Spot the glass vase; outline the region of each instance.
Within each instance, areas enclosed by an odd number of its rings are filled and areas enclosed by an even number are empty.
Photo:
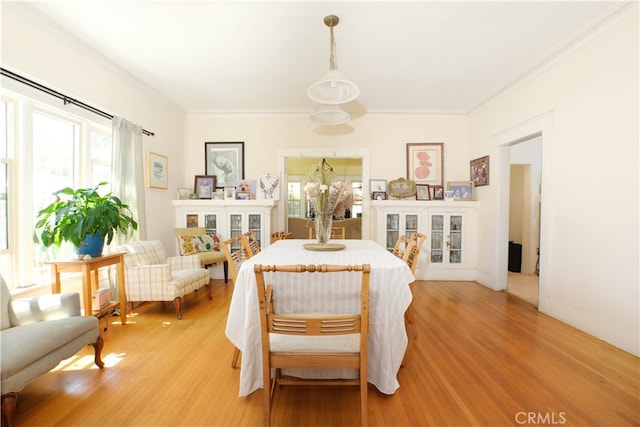
[[[332,220],[333,214],[325,212],[316,212],[315,219],[315,229],[317,244],[324,245],[328,244],[331,237],[332,225]]]

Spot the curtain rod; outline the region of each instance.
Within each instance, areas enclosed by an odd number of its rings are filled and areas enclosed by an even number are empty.
[[[31,87],[39,90],[64,101],[65,105],[70,104],[75,105],[96,114],[108,119],[111,120],[114,116],[87,104],[63,94],[41,84],[17,74],[4,68],[0,67],[0,73],[5,76]],[[155,134],[143,128],[142,133],[149,136],[154,136]]]

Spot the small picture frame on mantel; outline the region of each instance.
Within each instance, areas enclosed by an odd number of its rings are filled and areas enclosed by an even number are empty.
[[[198,197],[198,199],[211,199],[216,187],[216,175],[196,175],[194,181],[194,192]]]

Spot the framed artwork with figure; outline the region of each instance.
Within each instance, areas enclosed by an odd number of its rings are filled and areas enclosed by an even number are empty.
[[[443,185],[444,147],[444,143],[406,143],[407,167],[407,179],[411,180],[420,185],[429,185],[436,186]]]
[[[222,188],[230,186],[235,186],[238,181],[244,178],[244,142],[205,142],[205,175],[215,175],[217,178],[217,187]]]

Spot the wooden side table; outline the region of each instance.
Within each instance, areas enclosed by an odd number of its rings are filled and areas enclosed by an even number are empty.
[[[119,297],[119,301],[121,320],[122,324],[126,324],[126,311],[127,303],[125,291],[125,270],[124,253],[114,253],[88,259],[53,260],[46,263],[51,264],[52,282],[52,293],[61,293],[60,273],[69,272],[82,272],[83,294],[83,305],[85,315],[95,314],[92,309],[92,292],[98,289],[98,269],[104,267],[112,265],[117,265],[117,282]],[[112,304],[108,304],[109,309],[116,307]]]

